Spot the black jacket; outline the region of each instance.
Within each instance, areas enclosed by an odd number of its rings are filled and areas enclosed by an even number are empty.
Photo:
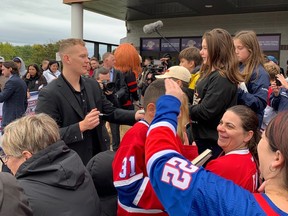
[[[47,83],[46,78],[42,75],[40,75],[36,74],[35,77],[31,77],[28,79],[26,78],[26,74],[23,79],[25,82],[29,91],[30,92],[34,91],[38,91],[40,90],[39,87],[43,87],[47,85]]]
[[[15,176],[23,188],[35,216],[80,216],[94,216],[100,214],[100,202],[91,177],[87,170],[83,164],[77,153],[67,147],[63,141],[58,141],[35,154],[20,166]]]
[[[135,112],[115,108],[107,99],[103,93],[97,81],[87,78],[81,78],[81,81],[84,86],[88,98],[87,98],[89,105],[88,112],[95,108],[106,115],[99,120],[102,120],[98,126],[91,130],[86,131],[82,134],[79,127],[79,122],[85,118],[83,111],[72,91],[64,79],[61,74],[58,78],[50,83],[40,91],[35,112],[38,113],[45,113],[51,116],[57,123],[60,129],[61,139],[63,139],[67,145],[78,153],[84,164],[86,164],[92,157],[94,155],[102,151],[108,150],[103,139],[102,130],[105,120],[114,123],[131,125],[135,123]]]
[[[26,197],[24,194],[23,190],[19,185],[19,184],[14,176],[9,173],[5,172],[0,172],[0,215],[3,216],[13,215],[14,216],[33,216],[32,212],[31,208],[30,208]]]
[[[199,103],[194,105],[190,108],[190,116],[192,120],[193,125],[192,126],[193,133],[195,140],[200,139],[208,139],[213,140],[216,142],[218,138],[217,127],[223,115],[228,108],[232,106],[237,105],[237,85],[232,83],[226,78],[221,76],[218,71],[213,71],[207,78],[199,79],[196,88],[196,92],[198,93]],[[194,97],[194,101],[198,99]]]

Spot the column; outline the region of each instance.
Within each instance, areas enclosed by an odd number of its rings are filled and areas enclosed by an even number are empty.
[[[78,38],[83,39],[83,7],[82,3],[72,3],[71,6],[71,37],[74,38]]]

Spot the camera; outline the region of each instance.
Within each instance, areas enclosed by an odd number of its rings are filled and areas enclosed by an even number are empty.
[[[113,82],[102,81],[103,89],[104,93],[106,91],[114,91],[115,89],[115,83]]]
[[[276,77],[276,86],[282,86],[282,84]]]

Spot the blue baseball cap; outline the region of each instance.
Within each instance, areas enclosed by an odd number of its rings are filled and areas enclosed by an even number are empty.
[[[278,64],[278,60],[273,56],[267,56],[267,58],[271,61],[272,61],[276,64]]]

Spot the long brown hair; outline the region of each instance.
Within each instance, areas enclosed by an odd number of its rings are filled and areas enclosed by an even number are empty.
[[[210,75],[213,72],[212,69],[213,68],[218,71],[224,77],[225,77],[233,83],[238,84],[242,79],[239,72],[238,61],[235,52],[232,38],[230,34],[224,29],[217,28],[203,34],[202,40],[205,39],[207,44],[208,53],[208,57],[207,64],[202,64],[201,70],[201,77],[205,77]]]
[[[242,73],[244,77],[246,84],[250,79],[254,69],[259,65],[264,65],[264,58],[255,32],[253,31],[241,31],[237,33],[236,34],[234,38],[235,39],[239,39],[244,47],[246,47],[250,53],[250,54],[248,58],[245,62],[245,67]],[[256,71],[257,75],[256,77],[258,77],[258,72],[260,71]]]

